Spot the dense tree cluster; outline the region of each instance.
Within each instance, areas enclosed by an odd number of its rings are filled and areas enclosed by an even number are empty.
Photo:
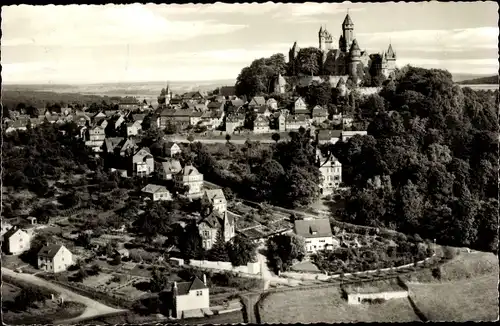
[[[211,181],[224,187],[228,187],[242,197],[253,200],[265,201],[287,207],[305,205],[316,199],[319,195],[320,173],[315,163],[315,150],[311,143],[310,131],[302,130],[298,132],[290,132],[291,140],[278,143],[271,147],[263,146],[256,142],[247,142],[241,149],[234,147],[230,144],[226,145],[226,155],[231,162],[227,168],[208,151],[204,145],[198,142],[193,143],[183,151],[183,160],[192,162],[204,176],[206,180]]]
[[[91,157],[91,152],[84,144],[82,140],[75,139],[76,131],[76,126],[73,122],[59,127],[46,123],[34,128],[30,128],[26,131],[17,131],[7,134],[3,133],[3,150],[2,154],[3,164],[3,178],[4,186],[11,186],[15,189],[29,189],[38,195],[43,196],[50,190],[47,179],[58,179],[61,175],[69,173],[81,174],[88,170],[95,170],[98,164],[95,159]],[[61,133],[62,129],[67,133]]]
[[[268,239],[267,244],[267,250],[266,254],[269,266],[276,272],[287,271],[293,265],[294,261],[301,261],[305,256],[305,241],[306,240],[292,233],[290,234],[283,234],[274,236]]]
[[[345,218],[356,223],[376,226],[381,225],[397,229],[403,232],[416,232],[428,239],[436,238],[439,243],[460,246],[469,246],[484,250],[493,250],[497,249],[498,205],[498,124],[497,120],[498,92],[476,91],[454,85],[451,75],[445,71],[406,67],[395,79],[383,87],[381,97],[373,96],[361,108],[367,113],[371,107],[373,119],[368,127],[368,136],[357,136],[350,138],[348,142],[338,142],[332,146],[333,153],[343,165],[343,181],[352,188],[346,204]]]
[[[238,77],[236,83],[236,91],[237,95],[245,95],[250,97],[262,94],[268,94],[272,92],[273,82],[279,73],[285,74],[287,65],[283,54],[275,54],[268,58],[261,58],[253,61],[250,66],[243,68]]]

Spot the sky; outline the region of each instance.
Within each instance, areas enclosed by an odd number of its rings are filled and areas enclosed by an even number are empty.
[[[337,46],[343,20],[348,10],[354,24],[354,33],[360,47],[370,53],[382,53],[391,42],[398,57],[397,66],[409,64],[426,68],[446,69],[455,74],[496,74],[498,70],[498,8],[496,2],[358,3],[334,3],[276,4],[269,2],[262,4],[202,4],[180,5],[132,4],[128,5],[8,6],[2,8],[2,33],[1,48],[2,78],[4,83],[36,83],[71,84],[113,82],[178,81],[235,79],[243,67],[247,66],[255,59],[282,52],[288,58],[288,50],[296,40],[300,47],[318,46],[318,29],[324,25],[332,35]]]

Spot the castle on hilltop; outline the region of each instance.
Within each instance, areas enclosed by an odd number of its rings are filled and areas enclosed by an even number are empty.
[[[394,72],[396,64],[396,54],[393,50],[391,44],[389,44],[388,50],[382,53],[369,54],[365,51],[362,51],[354,35],[354,25],[348,13],[342,25],[342,31],[338,43],[338,50],[333,47],[334,40],[332,36],[325,28],[321,27],[318,33],[319,43],[319,50],[321,54],[321,65],[320,70],[322,75],[337,76],[360,77],[358,73],[368,67],[372,76],[375,74],[381,74],[388,78]],[[298,67],[298,58],[300,49],[296,41],[289,52],[290,73],[295,76],[299,74]]]

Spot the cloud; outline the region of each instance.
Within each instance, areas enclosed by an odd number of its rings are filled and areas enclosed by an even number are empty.
[[[280,11],[274,14],[272,18],[298,23],[305,23],[312,22],[319,23],[327,21],[326,16],[323,20],[317,16],[325,15],[346,14],[349,8],[349,12],[362,11],[366,9],[362,7],[358,7],[356,4],[346,3],[348,4],[330,3],[315,3],[307,2],[302,4],[285,4],[280,7]]]
[[[230,4],[218,2],[214,4],[190,4],[180,5],[176,4],[168,5],[163,5],[147,4],[146,7],[155,10],[157,10],[166,15],[171,16],[175,16],[215,14],[233,14],[254,15],[258,15],[275,10],[279,10],[280,6],[272,2],[267,2],[262,4],[254,3],[234,4]]]
[[[465,49],[494,49],[498,48],[498,36],[499,32],[497,27],[480,27],[476,28],[441,30],[413,30],[389,32],[377,33],[362,33],[356,34],[361,47],[365,46],[370,47],[376,44],[387,44],[391,41],[396,51],[399,49],[411,50],[432,51],[436,52],[441,51],[459,51]]]
[[[115,44],[126,44],[133,43],[140,44],[167,41],[178,41],[208,35],[232,33],[248,26],[241,24],[227,24],[207,19],[187,21],[168,19],[150,9],[138,4],[123,6],[110,5],[102,6],[78,6],[74,5],[66,6],[46,6],[34,8],[29,6],[20,6],[3,8],[2,33],[3,31],[2,46],[13,46],[25,44],[35,44],[41,46],[59,45],[70,46],[93,46]],[[40,17],[48,17],[41,21]]]

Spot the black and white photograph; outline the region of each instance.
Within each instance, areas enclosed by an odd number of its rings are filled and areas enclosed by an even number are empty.
[[[1,317],[5,325],[269,324],[322,323],[490,322],[499,320],[499,64],[499,4],[493,1],[449,2],[416,2],[256,3],[124,4],[3,5],[1,9]]]

